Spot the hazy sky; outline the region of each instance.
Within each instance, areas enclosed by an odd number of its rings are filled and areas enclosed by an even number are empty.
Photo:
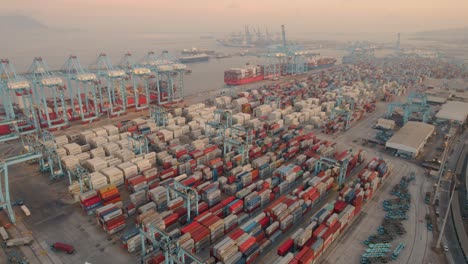
[[[171,32],[171,31],[222,32],[241,29],[244,24],[274,27],[285,23],[292,32],[310,32],[325,31],[344,32],[348,31],[359,32],[374,32],[378,31],[393,32],[403,32],[447,28],[468,27],[468,0],[276,0],[2,0],[0,14],[19,14],[31,16],[52,27],[96,29],[129,30]]]

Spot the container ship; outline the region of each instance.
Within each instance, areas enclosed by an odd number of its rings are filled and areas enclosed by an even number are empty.
[[[260,81],[264,79],[264,70],[263,66],[257,65],[252,65],[248,64],[241,68],[233,68],[229,69],[224,72],[224,80],[225,84],[230,85],[239,85],[251,83]]]
[[[181,57],[179,59],[180,62],[185,63],[191,63],[207,61],[209,60],[210,56],[206,54],[198,54],[194,55]]]
[[[214,55],[217,53],[213,50],[203,50],[196,48],[192,48],[190,49],[183,49],[181,52],[181,54],[186,55],[194,55],[205,54],[210,55]]]
[[[253,66],[248,64],[241,68],[233,68],[229,69],[224,72],[224,80],[225,84],[230,85],[241,85],[261,81],[265,79],[269,79],[273,77],[279,77],[277,76],[265,76],[264,66]],[[306,63],[306,67],[309,71],[313,70],[322,69],[334,66],[337,60],[334,58],[321,58],[317,60],[311,60]],[[281,70],[281,76],[288,75],[287,64],[283,64],[279,67]]]

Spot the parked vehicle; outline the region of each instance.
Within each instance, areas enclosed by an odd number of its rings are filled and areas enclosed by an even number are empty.
[[[24,237],[11,239],[7,240],[5,244],[6,244],[7,247],[21,246],[26,245],[30,245],[33,241],[34,239],[30,236],[26,236]]]
[[[67,253],[70,254],[74,253],[74,247],[71,245],[60,242],[56,242],[50,247],[53,249],[58,251],[62,251]]]

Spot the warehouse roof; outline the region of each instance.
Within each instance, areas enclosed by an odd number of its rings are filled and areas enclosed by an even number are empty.
[[[427,97],[427,101],[430,102],[438,103],[442,104],[446,102],[447,101],[447,97],[443,97],[428,95]]]
[[[432,125],[421,122],[409,121],[396,133],[386,142],[386,147],[402,150],[413,153],[417,152],[421,148],[422,148],[426,140],[431,136],[434,131],[435,127]]]
[[[468,103],[461,102],[457,101],[450,101],[445,104],[443,104],[441,110],[436,114],[436,118],[457,121],[461,123],[464,123],[468,115]]]

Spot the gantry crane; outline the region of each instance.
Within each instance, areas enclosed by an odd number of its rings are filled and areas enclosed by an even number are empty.
[[[169,115],[166,110],[166,109],[160,106],[151,106],[150,111],[150,117],[155,121],[158,126],[164,127],[167,125],[168,119],[168,115]]]
[[[406,124],[413,113],[420,113],[422,116],[422,122],[427,123],[431,115],[431,111],[429,106],[427,104],[427,95],[423,94],[411,93],[408,97],[406,103],[400,102],[393,102],[388,105],[386,115],[388,118],[392,116],[396,109],[400,108],[403,112],[403,124]]]
[[[206,263],[198,257],[182,247],[181,247],[179,243],[169,236],[165,231],[161,230],[152,224],[150,224],[145,232],[145,230],[140,228],[141,241],[142,249],[141,253],[142,259],[141,263],[144,263],[144,257],[152,253],[147,251],[146,241],[150,242],[155,252],[162,252],[164,256],[164,264],[182,264],[189,263],[202,264]]]
[[[205,127],[205,132],[208,137],[211,137],[215,135],[220,137],[224,137],[225,135],[226,130],[232,126],[232,113],[228,110],[222,110],[218,109],[214,111],[214,116],[213,120],[206,122]],[[212,133],[212,130],[216,131],[214,132],[216,133]]]
[[[171,85],[169,87],[169,100],[172,102],[178,102],[184,99],[184,77],[187,66],[183,64],[177,62],[177,60],[171,57],[168,51],[163,51],[159,57],[158,56],[158,61],[164,63],[160,66],[164,67],[158,67],[158,72],[160,73],[160,77],[162,78],[166,77],[167,80],[170,80]]]
[[[43,130],[36,134],[27,135],[22,138],[23,148],[29,152],[33,151],[43,154],[38,160],[40,172],[45,173],[49,173],[50,180],[55,180],[60,178],[65,175],[61,162],[60,158],[57,152],[55,141],[55,137],[48,130]]]
[[[0,143],[9,141],[19,139],[20,136],[17,124],[17,121],[13,120],[0,120],[0,127],[7,127],[8,132],[1,135],[0,136]]]
[[[126,112],[127,104],[127,94],[125,84],[124,82],[126,75],[125,71],[116,69],[115,70],[109,58],[106,53],[101,53],[98,57],[96,63],[97,76],[105,79],[99,81],[101,85],[99,88],[102,106],[107,112],[111,117],[118,116]],[[104,105],[108,105],[108,107],[104,107]]]
[[[233,146],[242,157],[241,162],[243,166],[249,159],[248,147],[246,143],[247,142],[242,142],[232,138],[226,137],[223,142],[223,151],[224,157],[233,150]]]
[[[170,201],[179,197],[183,197],[187,211],[187,222],[191,222],[192,205],[193,207],[195,216],[198,216],[199,210],[198,201],[199,203],[199,196],[197,191],[193,188],[185,185],[177,181],[173,181],[165,186],[166,190],[167,201]]]
[[[67,80],[67,88],[69,95],[71,108],[68,112],[68,118],[73,120],[80,119],[84,122],[91,122],[99,118],[100,112],[100,107],[102,107],[101,97],[98,94],[98,80],[95,74],[89,72],[82,67],[79,60],[75,55],[71,55],[62,68],[62,70]]]
[[[2,59],[0,62],[0,88],[2,91],[2,99],[5,110],[6,120],[9,121],[17,121],[17,125],[20,133],[23,134],[33,133],[41,129],[38,123],[36,111],[29,82],[17,74],[13,66],[8,59]],[[13,98],[12,91],[16,95],[16,99]],[[15,104],[17,104],[19,109],[15,109]]]
[[[286,37],[285,25],[281,25],[282,33],[282,45],[273,50],[271,50],[266,54],[267,63],[264,70],[266,78],[275,78],[285,74],[289,75],[293,75],[302,74],[308,71],[307,61],[309,56],[315,56],[316,54],[303,50],[297,45],[287,42]]]
[[[149,153],[149,141],[147,137],[143,134],[132,133],[132,134],[127,136],[128,144],[128,149],[134,152],[136,155]]]
[[[66,88],[63,81],[60,77],[56,76],[50,72],[44,60],[40,57],[35,57],[28,71],[28,76],[30,77],[32,84],[34,93],[35,103],[38,107],[39,122],[41,127],[46,127],[50,129],[59,129],[68,125],[68,120],[66,111],[67,107],[65,101],[65,94]]]
[[[150,52],[143,58],[142,65],[151,69],[155,73],[156,81],[155,86],[158,98],[158,105],[179,101],[183,99],[184,93],[184,86],[183,79],[186,67],[184,64],[177,63],[171,59],[167,51],[163,51],[161,55],[157,56],[154,52]]]
[[[149,81],[151,78],[155,78],[155,76],[150,69],[145,67],[141,67],[135,63],[131,53],[125,53],[124,57],[120,63],[120,67],[124,70],[131,79],[132,83],[134,99],[134,103],[128,103],[127,107],[135,105],[136,110],[143,110],[148,108],[151,102],[149,87]],[[142,89],[138,89],[140,84],[142,85]]]
[[[254,136],[252,128],[248,127],[247,128],[243,126],[237,125],[232,125],[230,128],[230,136],[236,136],[240,134],[241,133],[245,134],[245,144],[248,146],[252,144]]]
[[[284,71],[283,67],[286,63],[286,56],[284,53],[276,52],[270,52],[265,56],[266,62],[264,68],[264,73],[265,79],[275,79],[283,75],[283,71]]]
[[[330,120],[332,120],[334,119],[336,114],[341,115],[345,120],[345,125],[344,129],[347,130],[350,128],[350,123],[352,116],[351,111],[337,108],[333,108],[330,115]]]
[[[271,96],[266,96],[264,99],[264,104],[269,104],[274,101],[276,104],[276,108],[279,109],[281,108],[281,98],[280,98],[276,96],[273,96],[269,95]]]
[[[316,162],[315,167],[315,174],[317,175],[322,169],[322,165],[325,164],[329,166],[339,167],[338,183],[340,190],[344,185],[345,179],[346,177],[349,160],[347,158],[342,161],[340,161],[330,158],[321,156],[319,160]]]
[[[89,182],[90,182],[90,172],[86,169],[80,165],[77,165],[74,170],[67,170],[67,174],[69,179],[69,184],[71,185],[73,182],[72,178],[74,178],[78,180],[79,185],[80,189],[80,193],[82,193],[86,191],[86,190],[84,185],[86,181]]]
[[[9,184],[9,166],[10,166],[25,162],[38,159],[42,157],[42,153],[35,150],[21,155],[3,159],[0,160],[0,209],[7,209],[8,215],[12,223],[15,224],[16,220],[15,215],[13,211],[12,206],[10,195]]]

